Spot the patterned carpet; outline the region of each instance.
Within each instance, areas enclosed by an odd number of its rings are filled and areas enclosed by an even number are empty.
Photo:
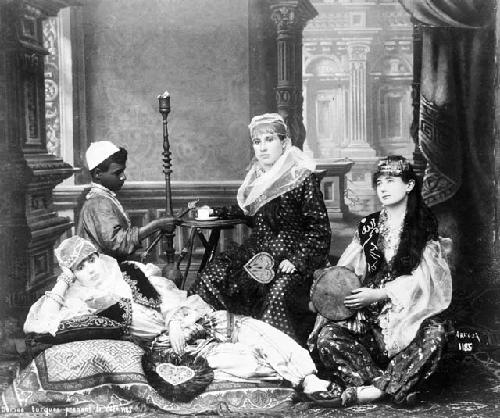
[[[405,407],[397,407],[386,402],[368,405],[354,406],[347,408],[318,408],[306,403],[297,403],[293,405],[287,405],[278,410],[268,411],[246,411],[234,412],[225,404],[220,405],[217,415],[222,416],[249,417],[259,417],[263,416],[276,417],[359,417],[363,416],[376,417],[431,417],[435,418],[448,417],[500,417],[500,359],[492,357],[466,356],[459,361],[450,361],[446,363],[441,371],[421,394],[415,406],[411,408]],[[15,373],[17,360],[13,358],[3,358],[0,362],[0,390],[6,388]],[[122,412],[110,413],[95,416],[129,416],[149,418],[159,416],[173,416],[172,414],[160,413],[156,411],[148,411],[123,414]],[[2,411],[2,416],[9,417],[39,417],[46,414],[40,413],[6,413]]]

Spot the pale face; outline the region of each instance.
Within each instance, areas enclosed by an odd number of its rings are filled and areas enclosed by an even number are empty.
[[[283,153],[283,142],[275,132],[271,132],[268,130],[256,130],[253,131],[252,139],[252,143],[256,159],[257,159],[265,171],[270,169]]]
[[[94,253],[80,262],[79,264],[72,269],[77,281],[83,286],[88,287],[94,287],[101,279],[99,274],[101,265],[101,261],[98,254]]]
[[[412,179],[407,183],[404,182],[401,177],[395,176],[383,175],[377,178],[376,186],[377,196],[382,204],[387,207],[396,206],[402,204],[406,204],[408,194],[414,187],[414,182]]]

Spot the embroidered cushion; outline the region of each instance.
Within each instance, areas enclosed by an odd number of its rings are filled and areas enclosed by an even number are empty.
[[[67,320],[61,322],[55,336],[48,334],[39,334],[31,333],[27,335],[25,339],[27,351],[27,355],[29,359],[36,357],[39,353],[52,346],[66,343],[76,341],[100,339],[122,339],[125,333],[126,329],[122,323],[104,316],[94,315],[85,315]]]
[[[147,348],[142,358],[142,364],[149,384],[161,395],[168,400],[176,402],[189,402],[204,391],[209,384],[213,381],[214,376],[213,371],[204,357],[185,353],[179,356],[170,348],[155,346],[153,343],[153,349]]]

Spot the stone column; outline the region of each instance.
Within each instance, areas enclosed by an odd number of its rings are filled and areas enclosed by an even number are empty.
[[[60,7],[64,7],[65,2],[60,0],[17,0],[0,3],[0,229],[0,287],[3,291],[0,306],[0,340],[4,345],[20,332],[20,327],[24,320],[26,311],[41,290],[54,276],[53,247],[60,234],[70,228],[71,224],[67,219],[57,216],[52,206],[52,191],[54,186],[73,173],[72,167],[47,152],[45,127],[44,66],[43,56],[48,53],[42,44],[42,21],[49,15],[56,14]]]
[[[370,50],[369,41],[361,42],[357,42],[348,43],[347,50],[349,65],[349,82],[348,125],[348,145],[343,151],[343,155],[351,157],[372,157],[376,154],[369,144],[367,136],[367,55]]]
[[[302,36],[305,23],[316,16],[317,12],[309,0],[271,0],[271,16],[277,27],[277,59],[278,73],[276,91],[277,110],[284,118],[289,128],[293,144],[302,149],[305,138],[305,131],[302,114]]]

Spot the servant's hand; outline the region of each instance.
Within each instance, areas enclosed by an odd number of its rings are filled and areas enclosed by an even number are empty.
[[[167,230],[172,229],[175,223],[176,218],[170,217],[164,217],[162,218],[156,219],[139,228],[139,239],[142,240],[151,235],[157,231],[163,231]]]
[[[361,309],[373,303],[387,298],[387,292],[383,289],[361,288],[357,288],[352,291],[350,295],[345,298],[344,303],[347,308],[352,309]]]
[[[180,355],[184,353],[185,345],[185,340],[184,335],[180,321],[172,320],[169,325],[169,336],[171,345],[175,353]]]
[[[284,273],[289,273],[287,274],[294,273],[296,270],[296,268],[287,258],[280,263],[278,270]]]
[[[161,230],[167,230],[173,226],[175,219],[173,218],[163,217],[156,220],[156,222],[157,228]]]

